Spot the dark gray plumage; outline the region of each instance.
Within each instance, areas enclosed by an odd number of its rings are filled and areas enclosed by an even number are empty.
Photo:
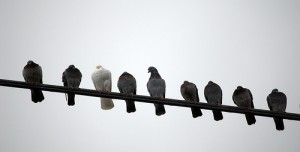
[[[206,99],[208,103],[212,105],[216,105],[218,106],[222,104],[222,91],[219,85],[211,81],[209,81],[204,90],[205,99]],[[218,121],[223,119],[223,116],[221,111],[219,110],[212,110],[214,116],[214,120]]]
[[[137,86],[136,83],[136,79],[130,74],[126,72],[124,72],[119,78],[118,83],[117,85],[120,92],[128,95],[136,95],[136,90]],[[125,100],[126,104],[126,109],[128,113],[135,112],[136,110],[135,104],[134,101],[130,100]]]
[[[35,85],[42,84],[43,84],[42,79],[42,67],[37,64],[30,60],[31,61],[28,61],[26,66],[24,67],[22,72],[25,82],[30,83],[37,84]],[[31,89],[31,98],[34,103],[40,102],[44,100],[44,94],[43,96],[42,90],[38,89]]]
[[[65,87],[75,88],[79,88],[79,86],[81,82],[82,75],[79,69],[78,69],[73,65],[71,65],[63,72],[62,77],[62,81]],[[75,94],[73,93],[67,93],[68,97],[67,99],[69,107],[75,105]]]
[[[243,108],[250,109],[254,109],[253,98],[251,93],[249,89],[238,86],[236,90],[234,92],[232,97],[234,102],[238,107]],[[246,118],[248,125],[251,125],[256,123],[256,120],[254,115],[253,114],[245,113]]]
[[[281,92],[278,91],[278,89],[273,89],[271,93],[267,96],[267,102],[270,110],[272,111],[284,113],[286,109],[287,103],[287,98],[285,94]],[[284,123],[282,118],[278,118],[274,117],[274,120],[276,127],[277,130],[284,130]]]
[[[195,84],[187,81],[183,81],[185,82],[181,85],[180,90],[182,96],[186,101],[199,102],[198,90]],[[202,116],[202,112],[200,108],[195,107],[191,107],[192,114],[193,118],[200,117],[198,116]]]
[[[166,87],[165,80],[161,78],[161,77],[156,68],[151,66],[151,67],[148,68],[148,73],[151,73],[149,80],[147,83],[147,88],[149,93],[151,97],[160,98],[162,99],[165,98]],[[156,111],[156,115],[158,116],[162,115],[166,113],[165,108],[163,104],[158,104],[154,103],[154,104]]]

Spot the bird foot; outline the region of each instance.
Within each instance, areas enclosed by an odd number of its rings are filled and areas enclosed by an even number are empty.
[[[133,97],[134,94],[133,93],[129,93],[124,95],[129,96]]]
[[[134,94],[132,93],[130,93],[130,94],[132,98]]]

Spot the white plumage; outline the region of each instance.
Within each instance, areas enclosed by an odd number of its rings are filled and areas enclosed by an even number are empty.
[[[93,72],[92,77],[91,77],[95,87],[99,92],[103,92],[110,93],[111,91],[112,82],[111,79],[111,72],[108,70],[99,65],[97,67],[96,65],[96,70]],[[101,108],[104,110],[108,110],[113,108],[114,107],[114,103],[113,103],[112,99],[108,98],[101,98]]]

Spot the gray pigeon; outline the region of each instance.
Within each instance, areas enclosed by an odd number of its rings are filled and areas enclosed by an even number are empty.
[[[243,108],[250,109],[254,109],[253,98],[251,93],[249,89],[238,86],[236,90],[234,92],[232,97],[234,102],[238,107]],[[245,113],[246,118],[248,125],[251,125],[256,123],[256,120],[254,115],[253,114]]]
[[[75,88],[79,88],[80,83],[81,81],[82,75],[79,69],[78,69],[73,65],[71,65],[63,72],[62,77],[62,81],[65,87]],[[67,99],[69,107],[75,105],[75,94],[73,93],[67,93],[68,97]]]
[[[287,103],[287,98],[285,94],[281,92],[278,92],[278,89],[273,89],[271,93],[267,96],[267,102],[270,109],[272,111],[284,113],[286,109]],[[277,131],[278,130],[284,130],[284,123],[282,118],[278,118],[274,117],[274,119]]]
[[[214,105],[220,106],[222,103],[222,91],[219,85],[211,81],[209,81],[204,90],[205,99],[206,99],[209,104]],[[221,111],[219,110],[212,110],[214,116],[214,120],[218,121],[223,119],[223,116]]]
[[[136,90],[137,86],[136,83],[136,79],[130,74],[126,72],[124,72],[119,78],[118,83],[117,85],[120,92],[121,93],[128,95],[136,95]],[[127,112],[129,113],[137,111],[136,110],[136,109],[134,101],[130,100],[125,100],[127,108]]]
[[[29,60],[23,70],[22,73],[25,80],[25,82],[30,83],[37,84],[35,85],[43,84],[42,79],[42,67],[37,64],[30,60]],[[40,102],[44,100],[44,96],[42,92],[42,90],[38,89],[31,89],[31,98],[34,103]]]
[[[165,80],[161,78],[161,77],[156,68],[151,66],[151,67],[148,68],[148,73],[151,73],[149,80],[147,83],[147,88],[149,93],[151,97],[160,98],[162,99],[165,98],[166,87]],[[154,104],[156,111],[156,115],[158,116],[162,115],[166,113],[165,108],[163,104],[154,103]]]
[[[182,96],[186,101],[199,102],[198,90],[195,84],[187,81],[183,81],[185,82],[181,85],[180,91]],[[196,107],[191,107],[192,114],[193,118],[200,117],[198,116],[202,116],[202,112],[200,108]]]

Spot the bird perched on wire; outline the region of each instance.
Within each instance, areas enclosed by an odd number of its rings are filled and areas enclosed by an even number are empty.
[[[35,85],[43,84],[42,77],[43,77],[42,73],[42,69],[41,66],[40,66],[34,62],[30,60],[27,63],[27,64],[23,69],[22,73],[25,80],[25,82],[30,83],[37,84]],[[44,100],[44,96],[42,92],[42,90],[38,89],[31,89],[31,100],[35,103],[40,102]]]
[[[136,88],[137,90],[136,79],[129,73],[125,72],[119,77],[118,82],[118,84],[117,85],[120,92],[121,93],[128,95],[132,95],[130,96],[136,95]],[[128,113],[135,112],[136,110],[136,109],[134,101],[130,100],[125,100],[127,109],[126,107]]]
[[[165,80],[161,78],[160,74],[159,74],[157,69],[156,68],[151,66],[151,67],[148,68],[148,73],[151,73],[150,77],[147,83],[147,88],[149,93],[151,97],[163,99],[165,98],[166,87]],[[163,104],[155,103],[154,104],[156,112],[156,115],[159,116],[164,115],[166,113],[165,108]]]
[[[96,68],[96,69],[93,73],[91,77],[95,87],[100,93],[104,92],[109,94],[110,93],[112,88],[111,73],[110,71],[102,67],[101,65],[97,65]],[[101,108],[104,110],[109,110],[113,108],[114,106],[113,100],[109,98],[101,98]]]
[[[71,65],[63,72],[62,77],[62,81],[64,86],[66,87],[73,88],[73,89],[75,88],[78,89],[81,81],[82,75],[79,69],[78,69],[73,65]],[[67,93],[67,97],[68,105],[71,106],[75,105],[75,94],[73,93]]]
[[[238,86],[236,90],[234,92],[232,98],[234,102],[238,107],[248,109],[254,109],[253,98],[251,93],[249,89]],[[251,125],[256,123],[256,120],[254,115],[253,114],[245,113],[246,118],[248,125]]]
[[[273,111],[281,113],[285,113],[286,108],[287,104],[287,98],[285,94],[281,92],[278,91],[278,89],[273,89],[271,93],[267,96],[267,100],[268,106],[271,111]],[[282,118],[279,118],[275,117],[273,118],[276,126],[277,131],[278,130],[284,130],[284,123]]]
[[[195,84],[187,81],[183,81],[185,82],[181,85],[180,90],[182,97],[187,101],[195,102],[199,102],[198,90]],[[192,114],[193,118],[195,118],[201,116],[202,116],[202,112],[200,108],[198,107],[191,107]]]
[[[218,106],[222,104],[222,91],[219,85],[211,81],[209,81],[204,90],[205,99],[206,99],[209,104]],[[219,110],[212,110],[214,116],[214,120],[218,121],[223,119],[223,116],[221,111]]]

